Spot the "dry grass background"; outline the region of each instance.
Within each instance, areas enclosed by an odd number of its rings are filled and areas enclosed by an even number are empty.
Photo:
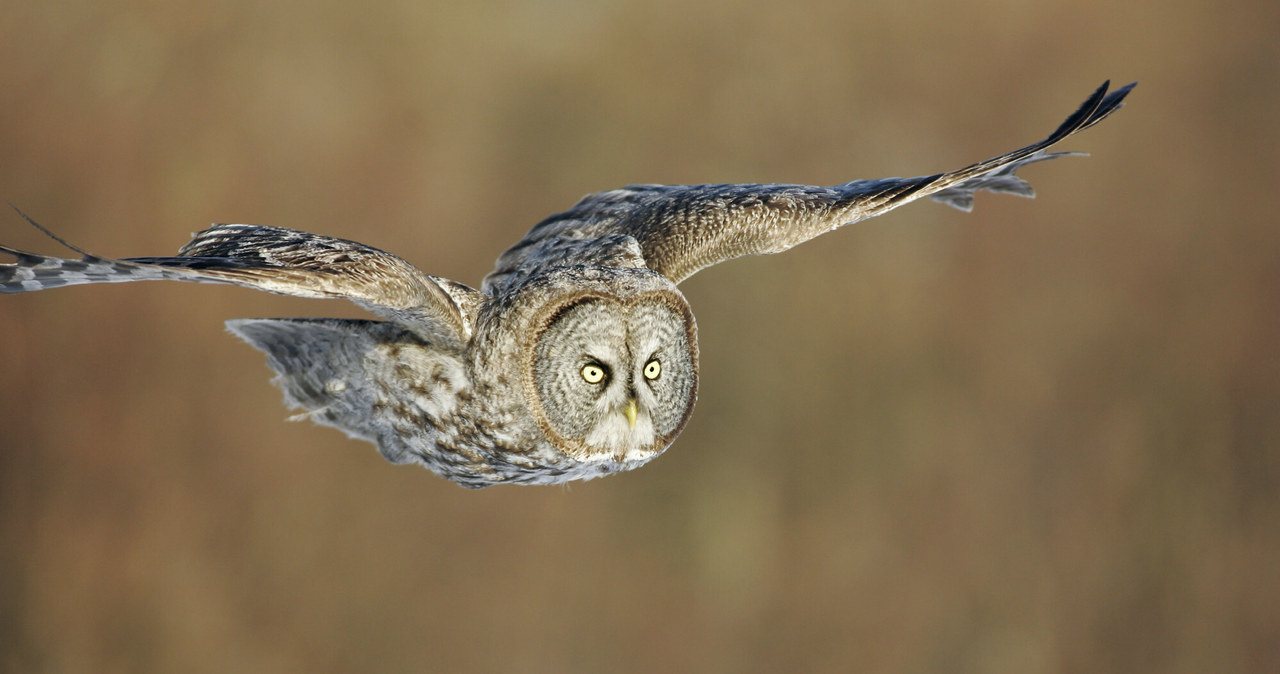
[[[565,488],[460,489],[421,470],[384,464],[372,447],[310,424],[288,424],[261,355],[221,332],[223,320],[240,316],[359,315],[346,305],[292,300],[231,288],[154,284],[83,288],[0,298],[0,669],[9,672],[525,671],[1264,672],[1280,665],[1280,42],[1280,6],[1273,2],[916,3],[599,1],[430,3],[89,2],[16,0],[6,4],[0,37],[0,194],[69,239],[103,255],[166,254],[211,221],[271,223],[356,239],[399,253],[432,273],[476,284],[499,252],[535,222],[589,192],[636,182],[832,182],[951,169],[1043,137],[1104,78],[1142,81],[1125,110],[1067,145],[1094,155],[1030,167],[1037,201],[983,196],[971,216],[925,202],[776,257],[750,259],[703,272],[683,286],[699,318],[704,356],[702,400],[686,433],[660,460],[635,473]],[[52,253],[58,248],[6,214],[0,241]]]

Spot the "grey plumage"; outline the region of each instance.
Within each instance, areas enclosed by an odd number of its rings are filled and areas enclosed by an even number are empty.
[[[276,227],[220,224],[199,233],[176,256],[110,259],[89,254],[31,223],[81,255],[78,259],[45,256],[0,246],[17,261],[0,266],[0,292],[15,293],[86,283],[167,280],[241,285],[284,295],[349,299],[383,320],[261,319],[228,321],[229,330],[266,353],[288,402],[304,416],[374,443],[394,463],[418,463],[468,488],[503,483],[550,484],[637,468],[660,454],[684,428],[697,396],[698,356],[695,318],[676,284],[705,267],[746,255],[777,253],[839,227],[870,218],[924,196],[967,212],[978,189],[1033,197],[1031,186],[1014,173],[1021,166],[1074,153],[1048,152],[1050,146],[1114,113],[1134,84],[1109,92],[1106,82],[1045,140],[955,171],[921,177],[855,181],[830,187],[773,184],[672,186],[640,185],[589,195],[568,210],[541,221],[499,259],[479,290],[422,272],[399,257],[359,243]]]

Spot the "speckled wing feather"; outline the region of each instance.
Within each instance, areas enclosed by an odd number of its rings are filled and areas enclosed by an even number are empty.
[[[294,419],[306,419],[342,430],[351,437],[375,443],[386,460],[399,464],[418,462],[467,486],[483,486],[466,482],[468,471],[479,471],[489,457],[470,449],[458,436],[458,399],[465,394],[467,382],[462,361],[453,353],[436,347],[402,326],[391,322],[345,319],[237,319],[226,322],[230,331],[264,352],[290,407],[302,410]],[[447,444],[452,451],[439,451],[437,443]]]
[[[1073,153],[1048,153],[1046,149],[1075,133],[1092,126],[1119,108],[1135,83],[1108,94],[1109,82],[1103,84],[1045,140],[958,170],[924,177],[856,181],[829,187],[778,184],[662,185],[637,185],[587,196],[567,211],[545,219],[498,259],[495,270],[485,279],[483,289],[491,294],[518,282],[545,257],[547,264],[563,264],[563,256],[546,254],[561,247],[556,240],[579,240],[621,235],[633,238],[639,245],[644,264],[677,283],[708,266],[743,256],[781,252],[833,229],[873,217],[926,195],[962,210],[970,210],[974,192],[981,189],[1030,197],[1034,194],[1030,185],[1014,174],[1017,169],[1028,164]]]
[[[282,228],[246,225],[218,225],[198,233],[175,256],[112,259],[95,256],[69,244],[32,222],[48,235],[81,254],[78,259],[51,257],[0,246],[0,252],[17,257],[16,263],[0,265],[0,293],[19,293],[77,284],[163,280],[240,285],[278,294],[312,298],[338,298],[351,300],[375,314],[395,321],[432,340],[464,343],[470,338],[475,310],[481,300],[477,291],[449,280],[427,275],[397,256],[356,242]]]

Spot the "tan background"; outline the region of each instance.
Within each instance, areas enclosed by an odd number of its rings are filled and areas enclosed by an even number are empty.
[[[1039,199],[981,196],[972,215],[923,202],[786,254],[709,269],[682,286],[699,316],[704,357],[702,399],[687,431],[663,458],[635,473],[565,488],[460,489],[419,469],[386,465],[371,446],[319,427],[288,422],[261,355],[222,332],[223,320],[243,316],[360,315],[354,308],[215,287],[154,284],[81,288],[0,299],[0,664],[5,672],[527,671],[1260,672],[1280,668],[1280,39],[1277,2],[912,3],[796,2],[319,2],[274,9],[261,3],[9,1],[0,24],[0,195],[76,243],[107,256],[168,254],[210,221],[279,224],[360,240],[399,253],[430,272],[476,285],[499,252],[535,222],[589,192],[636,182],[835,182],[951,169],[1043,137],[1105,78],[1142,81],[1125,110],[1067,145],[1094,155],[1027,168]],[[0,241],[48,252],[59,250],[12,215],[0,215]]]

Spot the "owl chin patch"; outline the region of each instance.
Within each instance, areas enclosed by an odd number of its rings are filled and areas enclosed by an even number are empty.
[[[593,454],[610,457],[618,461],[637,461],[651,459],[657,452],[654,447],[657,438],[650,416],[642,410],[637,416],[634,429],[624,414],[617,412],[606,415],[587,436],[584,441],[587,450]]]

